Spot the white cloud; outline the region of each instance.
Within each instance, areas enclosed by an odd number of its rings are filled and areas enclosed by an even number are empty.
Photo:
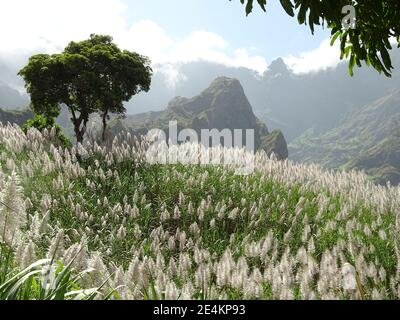
[[[166,31],[157,24],[149,20],[143,20],[132,25],[127,29],[122,31],[115,37],[115,41],[120,45],[126,49],[139,52],[140,53],[148,56],[155,62],[159,62],[164,59],[165,52],[169,50],[173,45],[173,41]]]
[[[261,73],[263,73],[268,67],[268,65],[264,57],[258,56],[249,56],[248,50],[244,49],[238,49],[234,51],[236,56],[232,62],[234,64],[244,67],[255,70]]]
[[[0,0],[0,31],[1,35],[0,50],[0,60],[16,70],[24,65],[30,55],[41,52],[53,53],[61,51],[71,40],[78,41],[89,37],[90,33],[110,34],[122,48],[136,51],[149,56],[155,65],[168,64],[161,69],[172,80],[181,79],[173,65],[178,63],[204,60],[237,67],[246,67],[262,73],[268,66],[264,57],[251,55],[246,48],[233,48],[218,34],[202,30],[194,31],[181,38],[176,38],[156,23],[147,19],[130,24],[126,16],[127,6],[124,0],[70,0],[66,1],[46,0]]]
[[[153,69],[155,73],[156,71],[164,76],[166,86],[170,89],[175,89],[175,88],[178,84],[188,80],[186,76],[182,73],[180,72],[179,68],[179,64],[167,63],[157,64]]]
[[[122,35],[120,43],[131,50],[135,50],[149,56],[155,64],[168,64],[171,69],[171,63],[186,63],[201,60],[209,61],[230,66],[241,67],[246,67],[257,71],[261,73],[265,71],[268,65],[264,57],[250,55],[247,49],[242,48],[236,49],[231,47],[224,38],[217,34],[203,30],[198,30],[193,32],[182,38],[176,38],[169,36],[165,30],[155,23],[151,21],[146,20],[135,23],[126,34]]]
[[[124,18],[124,14],[126,7],[122,1],[118,0],[87,0],[83,1],[79,0],[58,1],[52,0],[6,0],[0,2],[0,27],[1,33],[0,51],[4,54],[12,52],[23,52],[41,50],[48,52],[56,52],[63,48],[71,39],[78,40],[84,39],[94,32],[115,34],[126,28],[126,22]]]
[[[187,37],[176,42],[174,47],[169,54],[169,58],[177,62],[188,62],[202,59],[222,63],[229,59],[225,52],[225,51],[229,46],[227,42],[222,37],[217,34],[200,30],[202,31],[196,31],[187,36]]]
[[[298,56],[288,56],[283,59],[288,66],[296,73],[302,73],[315,72],[320,70],[324,70],[328,68],[335,67],[340,63],[340,55],[339,40],[332,46],[330,46],[330,39],[325,39],[320,45],[317,49],[310,51],[302,53]]]

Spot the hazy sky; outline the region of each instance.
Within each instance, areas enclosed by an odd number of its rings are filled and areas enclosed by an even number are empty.
[[[173,64],[179,62],[195,61],[201,59],[234,66],[242,66],[263,72],[274,58],[281,57],[297,72],[306,72],[336,65],[339,54],[338,50],[329,46],[329,31],[320,28],[313,37],[307,27],[298,25],[295,19],[288,17],[277,1],[268,1],[268,13],[263,13],[258,7],[250,17],[245,17],[244,8],[238,0],[154,0],[0,0],[0,59],[7,64],[23,65],[30,54],[38,52],[46,52],[51,53],[61,51],[69,41],[86,39],[90,33],[103,33],[112,35],[120,46],[149,56],[154,63]]]

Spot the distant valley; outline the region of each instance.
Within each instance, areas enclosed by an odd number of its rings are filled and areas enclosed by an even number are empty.
[[[368,68],[356,69],[353,79],[347,74],[347,65],[341,64],[335,68],[307,74],[294,74],[286,65],[282,59],[277,59],[270,64],[269,69],[262,75],[245,68],[234,68],[203,61],[194,62],[173,66],[181,76],[171,84],[163,70],[154,74],[151,92],[135,96],[126,106],[128,113],[126,119],[113,119],[109,125],[114,132],[126,129],[138,132],[145,132],[150,128],[165,128],[170,120],[176,118],[180,127],[199,129],[203,127],[256,128],[257,147],[278,153],[280,158],[288,158],[298,162],[317,163],[329,168],[342,169],[360,169],[366,171],[374,182],[384,184],[389,180],[393,185],[400,182],[400,174],[398,153],[400,149],[398,136],[400,103],[397,97],[400,86],[400,71],[396,68],[392,78],[387,78]],[[238,79],[241,85],[234,89],[227,95],[222,108],[224,116],[219,105],[212,103],[204,97],[211,94],[213,81],[221,76]],[[22,109],[28,104],[28,98],[4,84],[10,77],[10,71],[5,79],[0,73],[0,107],[4,109]],[[73,132],[67,111],[63,110],[58,120],[68,135],[72,136]],[[0,121],[19,121],[26,118],[27,112],[6,114],[3,109]],[[393,53],[393,64],[400,67],[400,51],[396,49]],[[238,117],[239,105],[246,106],[245,116]],[[200,103],[202,107],[194,107]]]
[[[310,163],[316,162],[330,168],[359,169],[366,171],[374,181],[383,184],[389,181],[393,184],[400,184],[400,90],[397,90],[371,103],[356,109],[337,127],[322,134],[317,134],[311,129],[291,143],[291,158],[299,162]]]
[[[149,130],[154,128],[161,129],[167,132],[169,121],[177,121],[179,130],[189,128],[195,130],[199,136],[202,129],[216,129],[220,131],[226,129],[234,130],[239,129],[244,133],[246,129],[253,129],[255,134],[255,148],[264,150],[270,156],[273,152],[278,159],[284,159],[288,158],[288,151],[286,141],[281,131],[275,130],[270,133],[266,125],[255,116],[251,106],[239,81],[235,79],[224,77],[219,77],[212,82],[210,86],[199,95],[192,98],[177,97],[170,101],[165,111],[155,112],[151,112],[135,115],[130,115],[125,119],[117,119],[112,122],[111,127],[113,132],[117,133],[123,130],[127,130],[137,134],[146,134]],[[243,134],[242,141],[244,146],[247,137]]]

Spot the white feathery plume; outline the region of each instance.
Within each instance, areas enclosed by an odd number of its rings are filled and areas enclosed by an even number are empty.
[[[27,220],[25,209],[25,204],[22,198],[22,190],[19,179],[19,178],[14,170],[6,181],[4,189],[0,194],[0,240],[11,246],[15,245],[19,242],[20,232],[20,228],[26,224]]]

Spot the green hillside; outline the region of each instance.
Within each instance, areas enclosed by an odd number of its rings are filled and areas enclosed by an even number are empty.
[[[33,131],[26,135],[18,128],[0,125],[0,180],[1,192],[0,227],[8,232],[1,234],[0,298],[28,299],[88,297],[95,291],[98,299],[104,298],[114,289],[110,297],[119,299],[399,299],[400,283],[399,226],[400,188],[374,186],[363,174],[328,171],[317,166],[297,165],[287,161],[271,160],[262,152],[254,160],[256,171],[248,176],[234,175],[233,167],[217,166],[151,164],[146,156],[146,143],[139,144],[133,136],[119,135],[110,146],[88,143],[78,149],[64,150],[50,145],[49,137]],[[44,283],[45,292],[41,290],[44,279],[40,274],[41,270],[55,270],[57,277]],[[64,287],[53,279],[65,279],[65,272],[71,276]],[[30,265],[30,269],[21,275],[15,273]],[[196,156],[197,149],[193,146],[189,151]],[[76,291],[81,288],[94,288],[89,291]],[[32,266],[36,260],[50,258]],[[238,160],[242,158],[241,151],[236,151]],[[76,160],[76,152],[80,153],[81,161]],[[74,275],[86,269],[87,274]],[[15,283],[13,290],[6,283]]]
[[[389,181],[393,184],[400,183],[400,111],[400,91],[395,91],[390,94],[366,106],[359,108],[347,116],[338,127],[323,134],[319,134],[310,130],[290,144],[290,153],[293,160],[309,163],[318,163],[331,168],[339,168],[364,170],[377,182],[383,184]]]
[[[32,112],[28,110],[6,110],[0,109],[0,123],[6,124],[8,123],[21,125],[29,119],[31,119],[33,116]]]

